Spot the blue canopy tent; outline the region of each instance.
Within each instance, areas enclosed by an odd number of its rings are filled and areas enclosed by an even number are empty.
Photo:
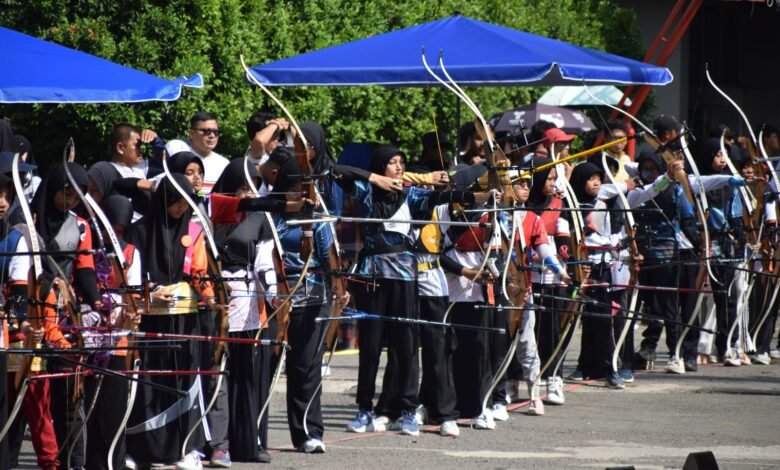
[[[163,79],[137,70],[113,63],[107,60],[5,28],[0,27],[0,43],[3,47],[6,66],[0,76],[0,103],[125,103],[151,101],[171,101],[179,98],[183,87],[203,87],[203,80],[199,74],[170,80]]]
[[[425,48],[427,61],[435,68],[439,51],[443,52],[444,63],[453,79],[460,84],[473,86],[562,85],[586,82],[597,84],[632,84],[665,85],[674,79],[668,69],[508,28],[457,15],[438,20],[252,67],[250,71],[261,82],[270,86],[346,86],[369,85],[400,86],[429,86],[438,84],[426,73],[421,60],[421,48]]]

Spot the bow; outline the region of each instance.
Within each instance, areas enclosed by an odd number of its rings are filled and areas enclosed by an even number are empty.
[[[0,433],[0,442],[5,437],[21,407],[24,396],[28,388],[31,377],[31,372],[42,370],[41,359],[30,356],[24,356],[14,379],[14,385],[18,394],[7,421]],[[30,249],[34,253],[40,253],[40,244],[35,228],[35,221],[28,203],[24,195],[24,190],[19,171],[19,162],[21,154],[15,153],[12,163],[12,177],[15,193],[28,229]],[[36,300],[40,294],[39,278],[43,272],[42,262],[40,254],[33,254],[32,259],[32,264],[28,279],[28,297]],[[35,302],[28,306],[28,315],[30,315],[30,323],[33,329],[37,330],[42,327],[43,307],[40,303]],[[33,344],[31,336],[25,338],[25,346],[38,348],[41,344]]]

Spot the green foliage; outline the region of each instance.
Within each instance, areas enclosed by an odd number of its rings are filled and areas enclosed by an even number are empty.
[[[203,89],[186,89],[178,102],[123,105],[3,105],[0,114],[11,120],[17,132],[31,137],[40,162],[55,161],[68,136],[75,137],[82,162],[106,159],[109,153],[104,139],[112,125],[123,121],[154,129],[167,140],[185,134],[190,115],[201,109],[217,113],[224,135],[217,150],[226,155],[242,155],[246,147],[245,121],[252,112],[262,108],[277,111],[262,93],[246,84],[237,56],[243,52],[249,65],[264,63],[305,52],[445,17],[459,10],[466,16],[630,57],[641,58],[642,52],[633,12],[621,9],[611,0],[515,0],[509,4],[498,0],[477,0],[466,3],[448,0],[350,2],[337,0],[278,0],[273,2],[242,0],[135,0],[120,2],[97,0],[44,0],[18,3],[0,17],[1,25],[115,61],[168,79],[200,71],[206,83]],[[330,88],[306,87],[274,90],[300,120],[317,120],[325,126],[335,153],[349,141],[392,141],[414,154],[419,150],[419,135],[433,128],[434,115],[439,128],[452,131],[455,127],[455,99],[448,91],[435,88],[416,89],[369,87]],[[536,100],[545,89],[529,87],[469,88],[469,93],[486,116]],[[472,119],[467,109],[462,109],[462,120]]]

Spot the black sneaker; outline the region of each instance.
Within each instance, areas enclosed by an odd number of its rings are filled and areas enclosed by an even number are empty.
[[[686,372],[697,372],[698,369],[697,364],[696,358],[689,358],[684,360],[684,367]]]
[[[609,388],[619,390],[625,389],[625,385],[624,381],[617,372],[613,371],[607,374],[606,381],[606,386]]]
[[[270,455],[264,448],[260,447],[258,448],[257,461],[257,462],[262,463],[271,463],[272,459]]]

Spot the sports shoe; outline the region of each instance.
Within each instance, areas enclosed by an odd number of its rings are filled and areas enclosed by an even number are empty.
[[[780,350],[776,349],[772,349],[769,353],[770,358],[775,359],[780,359]]]
[[[741,363],[741,365],[752,365],[752,362],[746,353],[740,351],[739,355],[739,359]]]
[[[632,369],[624,368],[619,370],[619,375],[621,379],[623,379],[624,383],[628,384],[629,383],[634,383],[635,379]]]
[[[210,460],[209,467],[216,468],[230,468],[232,465],[232,460],[231,462],[229,451],[218,449],[211,454]]]
[[[357,433],[363,433],[367,431],[371,432],[374,429],[372,416],[370,412],[362,410],[360,410],[355,417],[351,422],[347,424],[347,431]]]
[[[647,345],[641,345],[639,350],[636,354],[643,360],[647,362],[655,361],[657,356],[656,353],[655,348]]]
[[[196,450],[194,450],[185,455],[183,459],[176,463],[176,470],[202,470],[203,466],[201,460],[201,458],[205,456]]]
[[[545,413],[544,409],[544,405],[542,400],[538,398],[531,400],[527,412],[528,415],[535,416],[541,416]]]
[[[411,436],[419,436],[419,428],[415,416],[415,412],[403,411],[402,413],[400,433]]]
[[[446,437],[457,437],[460,433],[459,428],[457,422],[453,420],[445,421],[441,424],[440,435]]]
[[[573,371],[568,377],[569,380],[577,382],[585,380],[583,374],[581,370],[577,369],[577,370]]]
[[[767,353],[762,353],[754,356],[754,362],[757,364],[766,365],[770,365],[771,361],[771,356]]]
[[[612,371],[607,375],[606,380],[606,385],[608,388],[620,390],[625,389],[625,384],[622,378],[619,376],[617,372]]]
[[[505,385],[506,401],[510,404],[521,400],[519,391],[520,387],[520,380],[513,380],[509,379],[511,380],[507,380]]]
[[[318,454],[325,453],[325,446],[321,439],[317,436],[313,436],[302,444],[298,449],[299,453],[300,452],[311,454]]]
[[[679,374],[685,374],[685,369],[684,364],[682,360],[678,358],[672,358],[670,360],[665,368],[666,372],[670,373]]]
[[[723,366],[730,367],[738,367],[742,364],[739,358],[734,356],[730,354],[723,358]]]
[[[543,401],[546,403],[554,405],[563,405],[565,402],[565,398],[563,388],[563,381],[562,377],[550,376],[547,382],[547,394]],[[537,398],[532,396],[531,398]]]
[[[270,455],[264,448],[260,447],[258,449],[257,462],[260,463],[271,463],[272,459]]]
[[[495,422],[491,413],[486,411],[473,420],[471,426],[475,429],[492,430],[496,428]]]
[[[696,358],[690,357],[692,358],[685,359],[684,362],[684,367],[686,372],[697,372],[698,370],[698,366]]]
[[[125,470],[136,470],[137,468],[137,464],[134,459],[130,456],[126,454],[125,461],[125,467],[124,465]]]
[[[509,419],[509,416],[505,405],[499,403],[495,403],[488,408],[488,412],[492,415],[493,419],[497,421],[505,421]]]
[[[428,420],[428,415],[427,408],[422,404],[417,407],[415,414],[415,419],[418,425],[419,426],[424,425]]]

